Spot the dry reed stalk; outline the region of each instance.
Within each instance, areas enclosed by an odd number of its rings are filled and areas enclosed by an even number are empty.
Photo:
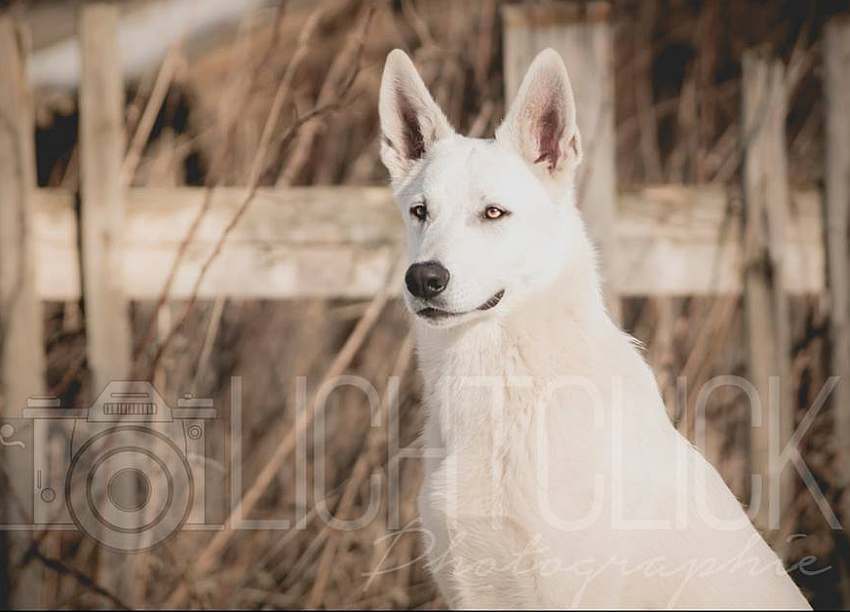
[[[690,182],[689,161],[693,170],[693,154],[698,147],[696,123],[697,119],[697,82],[692,69],[689,76],[684,81],[677,111],[677,135],[681,135],[676,147],[669,157],[667,176],[668,180],[675,183],[683,183]]]
[[[718,2],[703,3],[697,22],[696,34],[698,53],[696,60],[696,82],[697,99],[696,118],[697,122],[692,162],[695,183],[703,183],[707,181],[707,173],[705,165],[705,153],[709,150],[715,138],[716,126],[716,109],[715,100],[710,96],[704,96],[702,93],[710,89],[715,80],[718,51],[718,36],[720,11]]]
[[[201,207],[180,244],[143,337],[136,351],[134,360],[136,369],[139,369],[138,361],[146,347],[152,342],[158,314],[166,303],[178,269],[186,253],[210,207],[213,194],[213,185],[210,184]],[[228,86],[225,91],[232,95],[241,89],[242,96],[246,96],[262,65],[253,73],[253,79],[246,82],[240,72],[246,58],[235,56],[240,50],[244,53],[247,47],[235,44],[231,72]],[[227,144],[233,140],[232,136],[239,113],[228,114],[222,113],[229,116],[229,120],[224,122],[223,127],[224,142],[211,164],[211,176],[216,176],[223,164],[228,149]],[[307,35],[311,34],[320,13],[318,8],[308,20],[308,26],[305,31]],[[265,56],[267,61],[275,41],[273,37]],[[156,362],[162,356],[158,352],[150,369],[155,370]],[[163,350],[170,344],[171,337],[165,339]],[[161,81],[166,81],[168,74],[163,68],[160,72],[165,73]],[[266,120],[267,125],[276,116],[270,114]],[[278,26],[283,14],[281,9],[278,14]],[[220,99],[228,99],[227,94]],[[242,106],[236,103],[236,107]]]
[[[347,519],[353,505],[355,496],[369,473],[371,466],[371,460],[374,455],[371,451],[375,445],[374,436],[369,442],[367,451],[360,454],[354,467],[350,479],[345,488],[336,514],[338,519],[343,520]],[[316,580],[307,601],[307,607],[312,608],[318,607],[322,604],[337,550],[337,546],[340,533],[335,530],[331,530],[320,561]],[[390,388],[389,384],[393,378],[397,380],[407,371],[413,354],[414,344],[412,333],[408,333],[402,345],[387,386],[385,390],[385,398],[373,420],[383,422],[387,415],[391,402],[396,400],[390,396]],[[328,530],[332,529],[330,525],[326,525],[324,529]]]
[[[297,419],[295,427],[285,432],[278,447],[254,482],[236,506],[225,524],[230,526],[234,516],[244,516],[255,506],[281,466],[291,453],[298,438],[303,435],[306,429],[323,405],[317,400],[322,397],[321,391],[331,383],[346,370],[377,320],[389,296],[389,284],[397,281],[395,270],[384,289],[373,298],[370,305],[329,367],[312,403],[308,406],[304,414]],[[218,532],[197,557],[191,573],[198,575],[208,572],[219,560],[222,553],[236,532],[226,527],[222,531]],[[183,604],[188,593],[185,579],[181,579],[179,585],[166,600],[164,605],[168,608],[176,608]]]
[[[357,50],[362,44],[374,10],[372,6],[365,6],[362,10],[362,17],[358,20],[360,27],[354,30],[348,37],[343,47],[332,63],[325,78],[316,101],[316,106],[326,105],[336,97],[337,88],[345,81],[346,77],[356,66],[352,65],[352,61],[356,62],[358,57]],[[322,125],[316,121],[307,125],[300,133],[293,148],[293,152],[281,173],[277,182],[278,187],[290,186],[294,182],[308,163],[315,142],[322,130]]]
[[[655,20],[656,4],[655,0],[649,0],[641,3],[640,15],[637,26],[638,47],[636,51],[636,72],[634,92],[637,111],[639,130],[639,141],[645,173],[645,180],[650,183],[661,183],[663,171],[657,139],[658,130],[654,108],[651,72],[651,66],[653,57],[652,46],[652,30]]]
[[[165,99],[180,62],[180,53],[179,46],[174,46],[168,52],[158,72],[154,85],[130,142],[121,170],[123,183],[126,187],[131,184],[157,116]]]
[[[157,364],[178,331],[182,329],[194,306],[200,288],[210,268],[220,254],[228,237],[247,211],[253,201],[258,189],[260,176],[267,158],[273,134],[280,120],[281,113],[290,93],[292,80],[297,67],[306,55],[310,39],[321,16],[321,12],[318,8],[311,17],[310,24],[304,29],[295,55],[277,89],[264,125],[259,144],[250,169],[246,195],[222,232],[200,269],[190,292],[190,296],[183,313],[174,327],[171,334],[164,339],[157,349],[150,366],[150,372],[155,371]],[[327,104],[317,106],[295,120],[283,134],[281,146],[285,146],[305,123],[337,109],[342,104],[339,99]],[[189,233],[193,235],[203,216],[209,208],[209,201],[212,191],[208,190],[207,199]],[[359,69],[358,61],[354,63],[357,68],[342,87],[340,94],[344,98],[353,83]],[[176,270],[181,256],[185,251],[182,247],[172,268],[172,273]],[[159,304],[163,304],[168,292],[163,291]],[[363,48],[363,40],[361,40],[358,57]],[[191,239],[188,235],[183,244],[188,244]],[[174,274],[169,274],[169,280],[173,279]]]
[[[159,346],[152,360],[150,371],[154,371],[157,363],[167,349],[175,335],[184,325],[195,303],[199,289],[210,268],[219,255],[228,237],[250,206],[258,189],[260,176],[267,159],[268,151],[283,109],[291,89],[291,83],[297,67],[306,55],[310,40],[322,13],[318,9],[311,17],[310,23],[303,32],[295,55],[278,87],[264,126],[258,147],[251,166],[245,197],[223,230],[209,255],[202,265],[194,283],[183,314],[170,333]],[[337,109],[353,84],[359,70],[359,59],[365,40],[365,30],[357,51],[357,59],[354,63],[354,69],[346,82],[341,86],[338,99],[322,105],[318,105],[294,121],[283,134],[282,146],[286,146],[304,124]],[[370,10],[367,19],[372,15]]]
[[[687,382],[688,390],[685,406],[690,407],[693,402],[695,390],[706,380],[708,371],[711,366],[711,356],[716,355],[710,349],[723,344],[728,336],[732,321],[735,316],[739,299],[735,296],[726,296],[715,299],[703,324],[699,326],[699,331],[679,376]],[[693,440],[695,432],[694,411],[687,409],[685,431],[688,438]]]
[[[193,395],[197,394],[204,379],[212,351],[220,329],[222,316],[226,300],[225,296],[218,296],[215,300],[210,315],[209,323],[195,371],[195,375],[191,387]]]

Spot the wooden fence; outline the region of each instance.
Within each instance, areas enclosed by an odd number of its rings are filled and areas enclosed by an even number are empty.
[[[28,397],[44,390],[44,360],[40,301],[84,300],[86,316],[87,354],[96,389],[130,373],[129,301],[158,299],[166,290],[168,299],[226,296],[238,298],[365,297],[376,293],[400,254],[401,220],[385,187],[325,187],[258,190],[243,215],[237,216],[246,198],[246,188],[126,189],[121,163],[125,149],[122,76],[116,50],[116,10],[109,6],[89,5],[81,12],[79,33],[82,64],[80,127],[81,212],[78,223],[73,192],[35,188],[32,97],[27,84],[25,58],[14,22],[0,16],[0,289],[2,293],[2,415],[17,415]],[[622,296],[744,295],[752,377],[764,394],[767,376],[788,371],[789,346],[787,295],[831,291],[834,372],[850,380],[850,298],[847,236],[850,181],[850,27],[844,19],[830,23],[824,43],[827,122],[826,191],[790,191],[785,172],[785,120],[787,78],[780,62],[759,53],[748,54],[743,67],[743,199],[730,198],[722,187],[664,185],[627,193],[616,192],[612,37],[607,4],[595,2],[588,5],[512,6],[504,10],[506,90],[510,97],[535,52],[552,45],[565,58],[576,89],[579,121],[588,152],[579,190],[591,231],[600,246],[610,303],[615,311]],[[766,427],[752,428],[752,465],[768,487],[789,476],[772,473],[767,461]],[[850,441],[850,386],[839,384],[836,436],[844,458]],[[778,415],[785,440],[793,423],[793,404],[789,399]],[[179,251],[185,250],[180,266],[172,270]],[[198,223],[191,242],[184,244],[194,224]]]

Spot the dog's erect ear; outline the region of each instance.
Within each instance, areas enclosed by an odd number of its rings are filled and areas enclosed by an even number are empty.
[[[505,119],[496,132],[496,140],[519,151],[520,155],[546,175],[556,178],[571,175],[581,161],[582,151],[580,136],[576,122],[576,111],[573,93],[566,68],[559,54],[550,48],[538,54],[529,68]]]
[[[393,182],[403,179],[436,141],[452,134],[453,130],[447,119],[434,101],[409,57],[402,50],[396,49],[389,53],[384,68],[380,90],[379,111],[382,132],[381,159],[389,171]]]

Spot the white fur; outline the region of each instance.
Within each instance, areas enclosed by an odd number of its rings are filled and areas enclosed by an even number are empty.
[[[549,49],[536,58],[495,141],[474,140],[456,134],[433,101],[407,56],[394,50],[387,59],[381,91],[380,113],[385,139],[382,151],[407,228],[410,262],[438,261],[452,273],[447,289],[429,304],[460,315],[434,321],[415,316],[419,360],[425,383],[425,447],[439,455],[427,458],[420,507],[431,568],[443,594],[451,607],[756,607],[805,608],[809,606],[713,467],[671,426],[652,373],[630,338],[611,321],[603,306],[592,246],[574,202],[573,180],[582,153],[571,88],[563,62]],[[513,213],[495,221],[482,220],[481,210],[495,204]],[[476,309],[502,288],[506,293],[497,307],[484,311]],[[425,154],[411,159],[402,142],[421,142]],[[425,201],[429,217],[423,224],[408,209]],[[414,314],[427,304],[405,291],[405,301]]]

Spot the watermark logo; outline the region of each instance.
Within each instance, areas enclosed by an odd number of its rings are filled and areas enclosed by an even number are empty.
[[[207,423],[218,416],[212,400],[187,397],[179,400],[176,407],[169,406],[150,383],[135,381],[116,381],[109,384],[87,409],[63,409],[57,398],[31,398],[17,423],[7,422],[0,425],[0,442],[6,449],[7,464],[12,466],[21,504],[17,524],[5,527],[57,529],[76,527],[108,548],[123,552],[137,552],[157,545],[180,529],[212,527],[208,511],[210,477],[207,458]],[[31,482],[31,494],[27,494],[21,485],[25,481]],[[61,451],[55,449],[56,440],[61,440]]]
[[[677,531],[704,523],[719,531],[738,530],[750,523],[744,512],[727,517],[729,504],[715,504],[720,481],[684,439],[657,462],[674,492],[666,506],[671,512],[634,513],[645,488],[639,487],[648,453],[627,424],[636,422],[623,381],[615,378],[605,385],[579,377],[557,377],[540,382],[527,377],[447,377],[436,382],[429,397],[441,410],[441,434],[402,446],[400,419],[401,379],[392,375],[381,390],[364,378],[348,375],[326,379],[314,393],[308,393],[307,377],[297,377],[292,416],[274,452],[245,464],[259,463],[261,470],[243,483],[243,444],[252,434],[242,429],[242,378],[232,377],[227,417],[222,419],[212,400],[183,397],[172,408],[149,382],[112,381],[90,407],[67,410],[54,398],[31,398],[20,418],[0,419],[0,489],[10,491],[2,530],[79,530],[113,550],[129,553],[152,548],[180,530],[216,529],[288,531],[308,528],[312,517],[337,530],[356,531],[380,519],[391,531],[402,528],[402,502],[411,495],[410,484],[402,479],[402,461],[416,460],[439,466],[441,480],[434,508],[452,518],[472,502],[482,509],[480,518],[497,527],[510,511],[503,503],[505,452],[515,438],[508,398],[527,398],[535,413],[520,449],[532,462],[526,479],[537,484],[523,499],[537,510],[550,533],[573,532],[604,524],[617,531]],[[795,488],[795,471],[832,529],[843,528],[798,449],[838,381],[834,376],[826,382],[793,431],[781,440],[777,427],[768,428],[768,475],[787,473],[790,479],[769,478],[771,486],[758,486],[758,474],[752,475],[748,508],[751,520],[760,508],[774,509],[765,527],[784,539],[794,526],[780,520],[786,495]],[[381,451],[359,455],[346,494],[354,495],[359,487],[368,488],[355,516],[332,512],[333,489],[327,481],[326,457],[335,451],[328,442],[341,425],[334,412],[333,395],[345,387],[361,393],[368,407],[370,432]],[[752,428],[776,422],[766,417],[779,413],[775,392],[763,404],[749,383],[737,377],[720,377],[708,381],[698,394],[694,426],[696,447],[707,447],[706,405],[716,388],[738,388],[749,402]],[[282,469],[289,475],[291,503],[280,515],[256,511],[264,493]],[[582,495],[573,497],[567,513],[557,499],[566,453],[588,458],[569,478]],[[486,444],[477,451],[472,442],[484,430]],[[462,454],[446,450],[454,435]],[[582,410],[562,410],[562,406],[580,406]]]

